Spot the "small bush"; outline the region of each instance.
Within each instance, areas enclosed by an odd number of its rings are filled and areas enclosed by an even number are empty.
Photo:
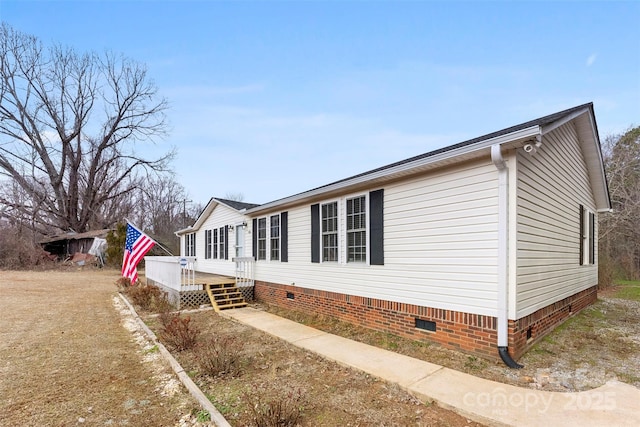
[[[197,363],[201,371],[207,375],[214,377],[221,377],[226,376],[231,377],[238,376],[241,371],[242,359],[240,354],[242,350],[242,343],[238,338],[232,335],[217,335],[204,341],[197,346],[195,355]]]
[[[116,286],[120,292],[126,293],[126,292],[131,286],[131,282],[129,278],[124,277],[120,277],[115,283]]]
[[[161,312],[160,319],[162,326],[160,332],[161,339],[169,346],[178,351],[182,351],[190,349],[194,347],[200,332],[191,322],[191,317],[181,317],[179,313]]]
[[[172,304],[167,300],[166,293],[161,291],[157,286],[144,284],[138,282],[133,285],[130,284],[130,280],[127,278],[121,278],[116,281],[116,285],[120,291],[124,293],[129,299],[135,305],[146,311],[152,311],[161,313],[172,310]]]
[[[281,384],[268,386],[262,385],[255,385],[251,391],[245,393],[245,398],[252,414],[252,421],[254,426],[259,427],[292,427],[297,425],[302,417],[305,401],[302,389],[283,388]]]

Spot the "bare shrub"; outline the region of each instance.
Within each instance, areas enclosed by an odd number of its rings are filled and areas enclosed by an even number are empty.
[[[166,344],[177,351],[182,351],[190,349],[194,347],[200,332],[198,328],[193,325],[189,316],[185,317],[181,317],[179,313],[162,312],[159,317],[162,325],[159,335]]]
[[[278,384],[254,384],[252,390],[245,393],[244,397],[251,411],[253,425],[257,427],[293,427],[297,425],[302,417],[305,403],[303,390],[299,388],[295,389]]]
[[[54,265],[54,261],[50,259],[47,252],[45,252],[39,244],[35,243],[29,232],[23,233],[16,227],[8,225],[4,226],[0,225],[0,269],[21,270],[46,267]]]
[[[124,277],[120,277],[115,283],[116,286],[120,292],[126,293],[126,292],[131,286],[131,280],[128,278]]]
[[[241,341],[236,337],[232,335],[216,335],[205,340],[198,345],[195,353],[196,361],[202,372],[212,377],[234,377],[240,375],[243,361],[241,354],[243,345]]]

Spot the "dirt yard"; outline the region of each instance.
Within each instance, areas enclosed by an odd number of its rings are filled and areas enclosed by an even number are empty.
[[[166,426],[209,425],[196,422],[199,408],[159,357],[158,351],[139,335],[116,296],[117,271],[74,270],[70,271],[18,272],[0,271],[0,376],[0,426],[6,427],[39,425],[54,426],[97,425]],[[230,322],[209,311],[193,315],[194,322],[206,334],[225,332],[237,336],[244,343],[242,372],[224,381],[200,375],[193,366],[188,352],[176,353],[186,369],[234,426],[250,425],[246,401],[255,404],[283,391],[300,396],[294,403],[303,407],[303,417],[299,424],[305,426],[479,426],[454,413],[432,405],[424,405],[398,388],[361,373],[339,366],[247,327]]]
[[[0,271],[0,426],[74,426],[79,425],[180,426],[199,409],[198,405],[174,378],[170,369],[158,359],[146,357],[143,348],[134,340],[131,332],[124,327],[121,315],[114,306],[116,271],[89,270],[61,272],[57,271],[27,272]]]

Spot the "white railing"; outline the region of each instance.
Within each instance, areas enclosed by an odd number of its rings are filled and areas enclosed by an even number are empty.
[[[238,287],[250,287],[254,286],[255,270],[255,262],[253,257],[237,257],[232,259],[236,265],[236,273],[235,271],[236,285]]]
[[[180,292],[200,289],[195,283],[195,267],[196,257],[158,256],[147,256],[145,259],[145,274],[146,278],[173,290]]]

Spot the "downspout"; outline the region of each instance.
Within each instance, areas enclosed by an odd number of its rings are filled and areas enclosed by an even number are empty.
[[[502,157],[500,144],[491,145],[491,159],[498,171],[499,182],[498,193],[498,207],[499,211],[498,220],[498,280],[497,303],[497,342],[498,352],[502,360],[508,367],[518,369],[524,366],[519,364],[510,356],[508,348],[508,256],[508,204],[509,198],[508,169],[506,163]]]

